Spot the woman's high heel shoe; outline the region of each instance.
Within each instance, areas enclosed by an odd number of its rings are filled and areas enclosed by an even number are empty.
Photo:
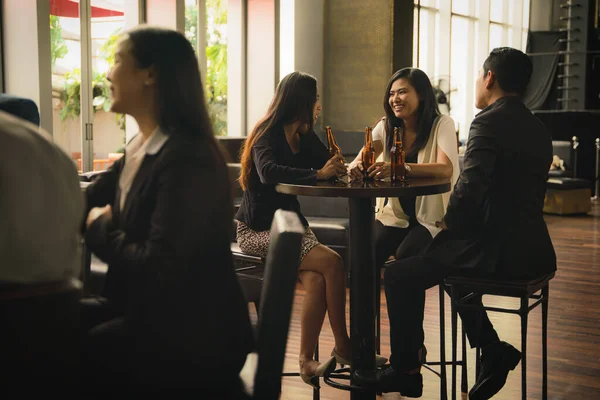
[[[310,385],[311,386],[315,389],[320,389],[319,378],[317,375],[310,376],[300,373],[300,376],[305,383]]]
[[[336,360],[337,363],[351,367],[351,362],[338,354],[334,349],[331,354]],[[387,361],[387,358],[384,357],[376,354],[375,359],[376,367],[380,367],[384,365]]]
[[[325,376],[329,375],[334,370],[336,365],[335,361],[335,357],[332,356],[331,358],[324,362],[320,364],[318,368],[315,371],[314,375],[309,375],[300,373],[300,376],[304,382],[312,386],[313,388],[318,389],[320,388],[319,382],[319,378]]]

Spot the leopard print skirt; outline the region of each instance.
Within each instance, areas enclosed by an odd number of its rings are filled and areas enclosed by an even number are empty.
[[[270,240],[270,230],[260,231],[255,231],[251,229],[245,224],[243,222],[237,221],[237,242],[241,250],[247,254],[264,258],[266,257]],[[320,244],[310,227],[307,227],[303,236],[301,244],[300,264],[311,249]]]

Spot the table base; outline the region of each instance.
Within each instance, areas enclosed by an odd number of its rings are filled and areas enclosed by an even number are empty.
[[[351,265],[351,271],[350,284],[351,288],[350,303],[350,336],[352,340],[352,364],[353,368],[364,370],[375,370],[375,291],[374,222],[374,200],[370,198],[349,198]],[[375,400],[376,396],[375,392],[355,389],[359,387],[352,378],[354,374],[350,373],[351,381],[351,400]]]

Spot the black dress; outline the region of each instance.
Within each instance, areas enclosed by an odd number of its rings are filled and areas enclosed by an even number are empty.
[[[293,152],[287,140],[282,126],[271,131],[266,132],[255,143],[252,150],[252,167],[249,179],[249,188],[244,191],[242,202],[236,217],[238,221],[237,236],[237,243],[242,251],[255,256],[266,257],[270,240],[269,232],[275,211],[279,209],[287,210],[296,212],[306,229],[302,239],[300,257],[300,262],[316,246],[320,244],[301,212],[299,203],[296,196],[278,193],[275,189],[275,185],[279,183],[290,183],[310,185],[317,183],[317,171],[329,160],[329,152],[313,131],[300,136],[299,149],[297,153]]]
[[[287,210],[296,212],[304,226],[308,226],[308,222],[301,213],[299,203],[296,196],[278,193],[275,189],[276,184],[283,183],[313,185],[317,183],[317,171],[324,166],[330,157],[327,149],[314,132],[310,132],[304,135],[300,135],[300,150],[297,154],[291,150],[282,127],[279,127],[265,133],[257,140],[252,149],[252,157],[253,161],[249,179],[249,188],[244,191],[242,202],[235,218],[242,222],[254,231],[262,231],[270,229],[271,224],[274,214],[277,209]]]

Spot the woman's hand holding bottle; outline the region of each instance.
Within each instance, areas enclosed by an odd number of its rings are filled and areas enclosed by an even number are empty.
[[[344,164],[339,160],[344,161],[343,157],[339,155],[335,155],[327,161],[325,165],[321,169],[317,171],[317,180],[327,180],[334,177],[341,176],[345,176],[347,172]]]
[[[374,179],[381,180],[385,178],[390,176],[391,170],[389,162],[377,162],[371,166],[367,171],[368,177]]]

